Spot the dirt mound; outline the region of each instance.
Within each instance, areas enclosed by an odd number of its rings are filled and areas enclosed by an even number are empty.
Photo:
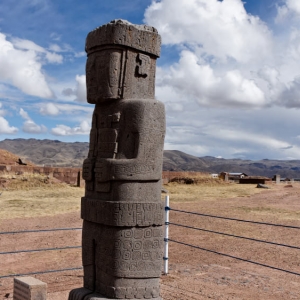
[[[20,157],[6,150],[2,149],[0,149],[0,165],[13,165],[18,164],[19,159]],[[26,161],[26,164],[29,166],[35,166],[32,162],[28,161]]]

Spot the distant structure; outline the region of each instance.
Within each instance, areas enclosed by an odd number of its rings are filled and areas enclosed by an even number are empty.
[[[124,299],[146,299],[161,300],[159,283],[163,254],[163,204],[161,200],[161,185],[164,137],[165,133],[165,111],[162,103],[154,99],[154,91],[156,60],[160,54],[160,37],[155,28],[144,25],[134,25],[124,20],[115,20],[98,28],[88,34],[86,41],[86,50],[88,57],[86,68],[87,92],[87,101],[95,105],[90,136],[89,154],[83,165],[83,177],[86,182],[85,197],[82,198],[81,215],[83,219],[82,246],[82,254],[84,274],[84,287],[70,291],[69,300]]]
[[[234,172],[222,172],[219,174],[219,178],[225,180],[226,176],[228,177],[228,180],[232,180],[237,181],[242,178],[247,177],[248,175],[244,173],[238,172],[232,173]]]
[[[220,178],[226,181],[232,181],[237,182],[241,184],[265,184],[269,182],[271,182],[271,178],[266,177],[262,176],[249,176],[246,174],[241,172],[237,173],[239,172],[233,173],[223,172],[219,174],[219,178]]]

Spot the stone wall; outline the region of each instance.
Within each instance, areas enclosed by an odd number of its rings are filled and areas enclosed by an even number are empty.
[[[59,180],[68,184],[76,185],[80,186],[84,186],[84,181],[81,176],[82,175],[81,168],[72,168],[50,167],[27,166],[13,165],[0,165],[0,176],[2,175],[16,176],[21,175],[26,176],[39,175],[43,175],[55,178]]]

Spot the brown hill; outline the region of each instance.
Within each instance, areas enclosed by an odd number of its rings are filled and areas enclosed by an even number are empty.
[[[19,159],[20,157],[6,150],[2,149],[0,149],[0,165],[13,165],[18,164]],[[33,162],[27,161],[25,163],[30,166],[34,166]],[[21,158],[23,162],[25,161]]]
[[[0,148],[4,149],[16,154],[20,157],[33,162],[38,165],[43,166],[70,167],[81,167],[84,159],[87,157],[88,153],[89,143],[84,143],[80,142],[70,143],[61,142],[57,140],[51,140],[43,139],[45,140],[29,139],[7,139],[0,142]]]

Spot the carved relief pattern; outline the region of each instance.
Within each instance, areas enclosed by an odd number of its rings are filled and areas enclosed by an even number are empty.
[[[154,286],[124,287],[117,287],[101,285],[99,292],[108,295],[109,297],[113,297],[115,299],[145,299],[162,300],[159,296],[159,288],[158,286]]]
[[[97,262],[97,270],[104,270],[107,274],[120,277],[135,278],[150,277],[155,277],[160,276],[163,253],[162,254],[163,242],[163,231],[162,226],[150,226],[152,227],[142,228],[119,229],[104,227],[102,232],[101,243],[96,244],[96,251],[106,258]]]
[[[88,59],[86,68],[87,86],[87,98],[89,103],[98,103],[101,99],[106,98],[117,99],[121,97],[122,92],[121,79],[123,78],[122,69],[122,65],[123,51],[114,49],[115,50],[108,50],[96,52],[90,55]]]
[[[163,254],[163,236],[164,206],[160,198],[163,147],[165,131],[165,114],[163,104],[154,99],[155,72],[156,60],[160,50],[160,37],[154,28],[147,26],[129,25],[120,21],[99,27],[88,35],[86,45],[88,56],[86,67],[87,99],[89,103],[96,104],[93,116],[88,158],[84,160],[82,175],[86,182],[86,192],[81,203],[81,216],[83,220],[82,243],[82,255],[84,270],[84,288],[70,293],[69,300],[98,299],[145,299],[162,300],[159,296],[159,283]],[[96,293],[103,294],[99,298]],[[86,291],[92,291],[88,296]]]
[[[163,217],[164,219],[163,210],[164,206],[162,202],[154,203],[128,203],[109,201],[100,201],[92,199],[84,198],[82,200],[81,217],[85,220],[101,224],[109,225],[114,226],[138,226],[161,225],[163,224]]]

